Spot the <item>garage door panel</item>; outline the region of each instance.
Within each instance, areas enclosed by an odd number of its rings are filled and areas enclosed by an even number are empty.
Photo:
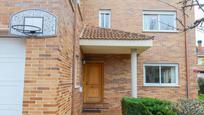
[[[1,115],[21,115],[22,114],[21,111],[22,107],[21,109],[20,105],[16,104],[18,105],[8,105],[10,104],[6,105],[1,105],[0,103],[0,111]]]
[[[18,111],[10,111],[6,110],[4,111],[0,110],[2,115],[21,115],[22,113]]]
[[[1,64],[6,63],[21,63],[25,61],[26,60],[22,59],[24,57],[17,57],[19,58],[11,57],[5,57],[7,56],[3,57],[4,56],[0,57],[0,63],[3,63]]]
[[[20,56],[21,58],[23,53],[24,55],[25,50],[25,41],[24,39],[14,38],[0,38],[0,47],[1,45],[0,52],[0,57],[3,56],[8,55],[8,57],[10,57],[9,55],[12,55],[13,58],[13,56],[18,57]]]
[[[19,80],[1,80],[0,83],[1,81],[0,86],[0,90],[1,88],[2,87],[18,87],[23,86],[23,82],[25,81]]]
[[[22,100],[23,99],[18,97],[23,95],[21,95],[12,93],[9,94],[14,94],[12,96],[10,95],[4,96],[0,96],[1,100],[0,104],[3,105],[9,105],[7,104],[12,105],[18,104],[19,106],[22,102],[21,103]],[[19,92],[18,91],[18,93],[19,93]],[[8,93],[7,92],[7,94],[8,94]]]
[[[8,80],[22,80],[25,78],[21,77],[17,77],[16,75],[20,76],[24,76],[24,71],[19,67],[23,67],[24,65],[24,63],[20,62],[22,63],[18,62],[20,63],[2,63],[0,62],[1,69],[0,76],[0,80],[5,80],[3,81]]]
[[[7,38],[0,38],[0,85],[0,115],[22,115],[22,107],[23,97],[24,79],[25,59],[25,42],[23,39]]]
[[[6,96],[8,97],[4,96],[0,96],[2,98],[2,102],[0,102],[0,105],[16,105],[14,104],[18,105],[21,105],[22,102],[20,101],[23,101],[18,98],[14,98],[12,97],[17,96],[19,95],[14,95],[12,96]],[[6,99],[7,99],[10,98],[9,100],[5,100]],[[21,95],[20,94],[20,96],[21,96]],[[16,103],[13,103],[14,102]],[[4,100],[3,100],[3,99],[4,99]]]
[[[14,104],[20,104],[22,103],[23,91],[22,86],[23,88],[23,83],[22,81],[20,82],[17,84],[18,83],[11,84],[11,83],[10,81],[7,85],[6,83],[0,85],[0,90],[1,94],[0,95],[0,100],[1,98],[0,104],[11,104],[9,105]]]

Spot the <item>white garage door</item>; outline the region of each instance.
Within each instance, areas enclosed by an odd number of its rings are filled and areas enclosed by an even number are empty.
[[[22,115],[22,107],[23,95],[24,81],[24,77],[25,57],[25,41],[21,39],[17,38],[0,38],[0,115]]]

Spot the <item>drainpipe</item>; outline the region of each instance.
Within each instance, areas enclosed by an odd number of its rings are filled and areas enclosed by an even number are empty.
[[[75,83],[74,85],[75,71],[75,64],[76,60],[75,62],[76,54],[76,29],[77,23],[76,25],[77,21],[76,8],[76,6],[77,8],[76,3],[74,3],[74,16],[73,31],[73,42],[72,40],[73,44],[73,52],[72,67],[72,104],[71,111],[72,115],[74,114],[73,107],[74,107],[74,103],[73,98],[74,98],[74,94],[75,86],[74,88]]]
[[[185,62],[186,70],[186,97],[189,98],[189,71],[187,70],[189,70],[188,55],[188,42],[187,38],[186,25],[186,18],[185,13],[186,15],[185,10],[185,9],[183,6],[183,11],[184,25],[184,31],[185,29],[184,33],[185,45],[185,60],[186,64]]]

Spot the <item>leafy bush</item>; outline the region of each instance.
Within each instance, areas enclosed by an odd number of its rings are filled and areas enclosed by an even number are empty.
[[[123,115],[175,115],[177,114],[173,111],[172,107],[172,104],[170,102],[166,101],[162,101],[157,99],[147,98],[136,98],[124,97],[121,102],[122,104],[122,111]]]
[[[200,88],[199,93],[200,93],[204,94],[204,78],[199,78],[198,80],[199,90]]]
[[[180,100],[175,104],[173,108],[175,109],[173,110],[179,114],[177,115],[204,115],[204,103],[198,100],[192,99],[182,99]]]

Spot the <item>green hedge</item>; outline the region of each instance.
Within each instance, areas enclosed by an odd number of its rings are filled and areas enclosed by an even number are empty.
[[[199,90],[200,88],[199,93],[204,94],[204,78],[199,78],[198,80]]]
[[[173,111],[172,104],[170,102],[166,101],[162,101],[157,99],[147,98],[136,98],[124,97],[121,102],[122,104],[122,111],[123,115],[175,115],[177,114]]]

